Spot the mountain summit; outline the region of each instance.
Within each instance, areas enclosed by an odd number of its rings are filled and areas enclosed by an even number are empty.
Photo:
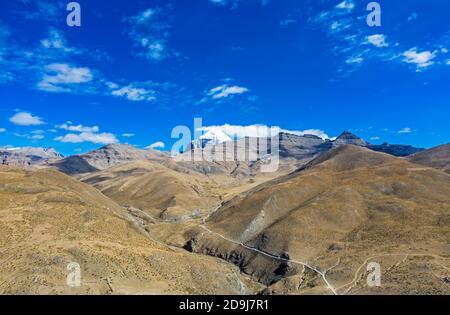
[[[347,145],[350,144],[364,147],[368,145],[368,143],[352,133],[348,131],[344,131],[340,136],[336,138],[333,142],[335,146]]]

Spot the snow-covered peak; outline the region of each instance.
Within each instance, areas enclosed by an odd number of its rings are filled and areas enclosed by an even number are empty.
[[[196,148],[203,148],[207,145],[216,145],[233,140],[231,137],[224,132],[219,130],[209,130],[201,136],[200,135],[199,139],[193,141],[193,147]]]

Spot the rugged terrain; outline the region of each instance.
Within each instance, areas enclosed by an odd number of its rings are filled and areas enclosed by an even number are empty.
[[[59,160],[64,157],[55,150],[51,148],[47,149],[43,148],[23,147],[25,148],[20,148],[0,149],[1,165],[9,165],[20,166],[24,167],[34,165],[44,165],[52,163]]]
[[[177,172],[160,164],[146,160],[142,160],[113,167],[107,169],[82,178],[81,180],[97,188],[104,194],[123,206],[141,210],[154,217],[167,220],[183,220],[194,217],[199,217],[217,204],[220,196],[214,194],[213,189],[214,184],[204,175],[194,172],[189,174]]]
[[[259,286],[241,276],[237,268],[214,258],[190,254],[185,251],[168,246],[151,239],[138,221],[125,210],[93,188],[54,170],[26,170],[0,166],[0,259],[2,267],[0,271],[0,293],[5,294],[190,294],[220,293],[227,294],[255,293],[259,291]],[[78,288],[71,288],[66,285],[67,265],[73,261],[81,265],[82,277],[82,286]]]
[[[236,264],[256,279],[283,293],[302,292],[303,287],[325,286],[323,282],[316,283],[309,281],[301,264],[277,260],[260,253],[269,253],[274,256],[307,263],[323,271],[328,269],[327,278],[338,293],[351,292],[392,293],[406,293],[415,291],[425,293],[450,293],[450,287],[442,280],[448,273],[450,263],[450,176],[434,169],[420,167],[392,156],[355,146],[343,146],[321,156],[294,173],[265,183],[242,194],[223,204],[208,220],[205,228],[196,228],[188,245],[191,250],[223,258]],[[398,275],[398,283],[374,289],[367,288],[357,272],[359,268],[371,256],[392,273],[395,264],[405,274],[416,274],[419,267],[421,276],[407,277]],[[290,286],[279,284],[292,277]]]
[[[173,158],[167,153],[118,144],[109,145],[85,154],[64,158],[52,150],[30,149],[19,151],[0,170],[0,259],[3,267],[0,273],[0,293],[60,294],[73,293],[106,294],[201,294],[205,293],[220,294],[450,294],[448,280],[450,268],[450,185],[448,145],[424,151],[410,146],[386,144],[375,146],[346,131],[340,136],[332,141],[309,135],[280,134],[274,141],[279,141],[280,168],[274,173],[261,173],[261,167],[271,159],[271,154],[262,153],[255,139],[244,138],[237,141],[220,143],[217,137]],[[71,262],[78,262],[82,267],[83,286],[75,289],[66,286],[67,266]],[[367,287],[367,264],[372,262],[381,264],[382,286]],[[235,158],[240,154],[258,156],[256,160],[242,162]],[[192,161],[194,155],[207,157],[202,161]]]

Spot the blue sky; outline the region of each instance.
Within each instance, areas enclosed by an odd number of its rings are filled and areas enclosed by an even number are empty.
[[[350,130],[372,143],[404,143],[427,148],[450,141],[449,127],[450,107],[450,25],[448,20],[450,3],[444,0],[379,1],[382,8],[382,27],[369,27],[366,22],[368,1],[268,0],[78,1],[81,6],[81,27],[69,27],[66,23],[66,1],[34,0],[2,1],[0,13],[0,147],[36,146],[53,147],[65,154],[79,153],[113,142],[128,143],[143,147],[162,141],[168,151],[175,139],[171,139],[171,130],[178,125],[186,125],[192,129],[194,117],[203,117],[203,125],[212,128],[245,131],[245,126],[260,124],[332,137],[345,130]]]

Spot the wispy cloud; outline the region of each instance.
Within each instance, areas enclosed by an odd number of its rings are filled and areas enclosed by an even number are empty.
[[[137,55],[153,61],[162,61],[171,55],[172,51],[167,46],[167,42],[170,35],[169,29],[170,31],[171,26],[162,8],[149,8],[143,11],[142,11],[137,14],[126,19],[130,27],[129,35],[138,49]]]
[[[132,101],[152,101],[156,100],[155,93],[155,91],[153,90],[143,88],[135,87],[133,84],[126,86],[114,90],[110,93],[114,96],[124,97],[129,100]]]
[[[442,57],[443,53],[441,49],[445,43],[450,41],[444,38],[440,40],[438,39],[432,42],[428,42],[427,46],[435,48],[422,49],[405,47],[400,43],[393,41],[394,34],[390,34],[388,43],[388,35],[379,33],[373,34],[367,34],[371,29],[364,26],[365,15],[359,15],[361,12],[356,10],[356,2],[348,0],[336,4],[329,3],[329,10],[323,10],[313,15],[309,20],[310,26],[315,29],[322,30],[330,39],[330,52],[343,60],[337,71],[342,74],[347,74],[352,72],[366,62],[374,60],[400,64],[408,63],[413,64],[416,71],[422,71],[437,63],[443,64],[442,58],[437,62],[438,57]]]
[[[375,34],[366,37],[368,43],[369,43],[375,46],[376,47],[388,47],[389,45],[386,41],[386,36],[382,34]]]
[[[417,47],[414,47],[403,53],[404,58],[403,61],[407,63],[414,64],[416,67],[416,71],[420,71],[427,68],[435,63],[432,61],[436,58],[437,52],[438,51],[428,51],[426,50],[422,51],[418,51]]]
[[[224,6],[222,7],[229,6],[230,6],[231,9],[236,9],[239,7],[239,3],[243,0],[209,0],[209,2],[218,6]],[[263,6],[267,6],[270,2],[270,0],[252,0],[256,3],[258,3]]]
[[[61,125],[57,125],[56,128],[57,128],[69,131],[83,132],[87,132],[94,133],[99,132],[99,127],[97,126],[90,127],[81,125],[73,125],[72,122],[66,122],[66,123]]]
[[[214,88],[209,91],[208,96],[211,96],[213,100],[214,99],[220,99],[229,97],[235,95],[237,95],[249,92],[249,89],[245,87],[235,86],[222,85]]]
[[[412,133],[412,129],[408,127],[405,127],[398,131],[399,134],[405,134]]]
[[[59,22],[62,18],[63,20],[66,13],[65,8],[65,3],[60,1],[40,0],[36,0],[32,1],[23,1],[23,8],[19,11],[15,11],[14,14],[26,19],[33,20],[37,20],[49,22]]]
[[[14,135],[14,136],[24,138],[35,141],[44,139],[46,137],[42,134],[36,134],[30,133],[32,134],[23,134],[15,132]]]
[[[81,54],[83,50],[73,47],[69,47],[67,44],[65,37],[57,30],[53,28],[51,28],[48,33],[48,37],[45,38],[40,41],[41,46],[46,49],[50,49],[61,50],[63,53],[68,54]]]
[[[281,21],[280,20],[280,25],[283,26],[288,26],[288,25],[297,23],[297,20],[296,19],[288,18],[286,19],[285,19]]]
[[[355,7],[355,5],[353,1],[349,0],[345,0],[336,5],[336,9],[341,10],[348,12],[352,12]]]
[[[161,104],[167,102],[170,96],[178,100],[182,89],[178,87],[178,91],[171,90],[173,86],[166,83],[158,83],[151,81],[126,83],[126,80],[118,79],[119,84],[114,83],[98,70],[80,65],[80,61],[85,62],[86,58],[94,60],[108,60],[107,55],[97,51],[89,51],[83,48],[74,47],[69,44],[62,32],[53,28],[49,29],[46,36],[41,39],[32,48],[25,48],[8,42],[10,35],[9,28],[0,23],[0,45],[0,61],[0,84],[15,80],[30,87],[46,92],[80,94],[92,94],[121,97],[133,101],[154,101],[158,96]],[[133,23],[146,23],[153,18],[150,12],[146,12],[135,18]]]
[[[50,92],[71,92],[74,86],[75,85],[87,83],[93,80],[93,76],[92,72],[89,68],[83,67],[76,67],[69,64],[64,64],[54,63],[56,64],[51,64],[45,67],[45,71],[40,82],[37,85],[38,89]]]
[[[231,85],[227,83],[213,88],[209,90],[204,93],[205,96],[201,99],[199,103],[205,103],[209,101],[219,103],[226,101],[228,99],[232,99],[237,96],[250,92],[250,89],[242,86],[235,85]],[[249,96],[249,101],[254,101],[258,99],[256,95]]]

